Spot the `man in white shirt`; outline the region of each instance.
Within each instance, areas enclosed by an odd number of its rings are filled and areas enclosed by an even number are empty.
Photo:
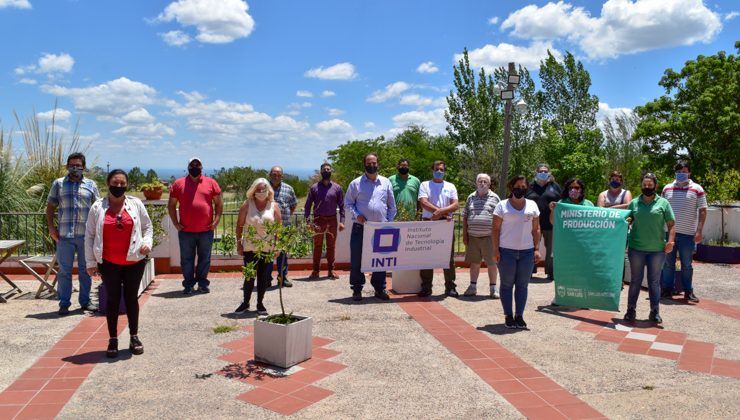
[[[423,210],[422,220],[447,220],[451,222],[454,213],[459,207],[456,187],[451,183],[444,180],[446,172],[446,164],[441,160],[437,160],[432,164],[433,180],[422,182],[419,190],[418,201]],[[445,287],[445,295],[458,298],[455,281],[456,276],[454,262],[454,238],[450,257],[449,268],[444,269]],[[417,296],[424,297],[430,296],[432,292],[433,269],[419,270],[423,285]]]

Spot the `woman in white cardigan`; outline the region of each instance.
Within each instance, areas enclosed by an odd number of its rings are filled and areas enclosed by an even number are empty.
[[[130,333],[130,349],[132,353],[138,355],[143,353],[143,345],[138,336],[138,320],[139,314],[138,291],[146,263],[144,259],[151,251],[153,231],[150,218],[143,203],[137,198],[125,195],[128,184],[127,174],[123,170],[117,169],[108,173],[107,182],[109,192],[107,196],[98,200],[91,206],[86,226],[85,242],[86,260],[88,273],[92,276],[100,275],[105,285],[108,299],[106,313],[109,341],[106,355],[112,359],[118,356],[117,321],[122,287]]]

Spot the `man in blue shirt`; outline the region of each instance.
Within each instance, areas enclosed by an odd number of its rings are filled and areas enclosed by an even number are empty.
[[[51,237],[57,244],[57,260],[59,264],[59,271],[57,275],[57,292],[59,299],[59,316],[67,315],[71,304],[72,284],[72,269],[76,252],[78,259],[78,274],[80,286],[79,295],[79,303],[84,311],[95,311],[96,307],[90,302],[91,279],[86,269],[84,240],[86,224],[89,210],[91,206],[99,197],[98,189],[94,181],[83,177],[83,172],[86,168],[85,157],[82,153],[72,153],[67,160],[68,176],[56,179],[52,184],[47,201],[46,216],[48,230]],[[54,215],[58,208],[58,228],[54,226]]]
[[[378,156],[374,153],[369,153],[363,158],[365,173],[351,182],[345,196],[345,206],[351,211],[353,222],[350,241],[350,254],[351,265],[350,284],[353,291],[353,300],[358,301],[362,300],[362,289],[366,280],[361,270],[362,250],[364,226],[365,221],[378,222],[392,222],[396,214],[396,208],[392,185],[388,179],[378,174]],[[381,272],[373,272],[371,276],[371,283],[375,290],[375,297],[382,300],[389,300],[386,290],[386,272]]]

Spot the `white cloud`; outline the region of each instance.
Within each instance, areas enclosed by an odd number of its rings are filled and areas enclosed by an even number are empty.
[[[339,119],[332,119],[330,120],[322,121],[316,124],[316,128],[322,131],[333,132],[338,132],[348,131],[352,130],[352,126],[347,122],[343,120]]]
[[[114,134],[124,135],[128,137],[149,139],[150,138],[161,138],[167,136],[175,136],[175,130],[165,124],[159,123],[148,123],[141,125],[127,125],[113,131]]]
[[[27,0],[0,0],[0,9],[5,8],[31,9],[32,7],[31,3]]]
[[[61,108],[57,108],[57,109],[44,112],[37,113],[37,119],[44,121],[50,121],[53,119],[56,121],[62,121],[67,120],[72,116],[71,112],[65,109]]]
[[[364,125],[365,128],[374,128],[376,126],[374,122],[373,122],[367,121],[369,122],[365,122]]]
[[[321,97],[331,97],[336,96],[336,93],[333,91],[329,90],[325,90],[321,92]]]
[[[351,80],[356,78],[357,76],[354,65],[348,62],[342,62],[326,68],[321,67],[310,69],[303,74],[307,77],[316,78],[327,80]]]
[[[300,90],[296,92],[296,96],[301,97],[306,97],[310,98],[314,96],[313,95],[310,91],[302,90]]]
[[[728,13],[723,17],[724,21],[728,21],[735,18],[735,17],[740,16],[740,12],[734,11]]]
[[[440,70],[439,69],[433,62],[429,61],[423,63],[418,66],[416,71],[419,73],[425,73],[429,74],[438,72]]]
[[[500,67],[505,67],[512,61],[519,65],[532,69],[538,68],[541,60],[547,58],[547,53],[548,49],[557,59],[562,56],[559,51],[553,48],[552,44],[548,42],[535,41],[528,47],[523,47],[505,43],[501,43],[497,45],[488,44],[480,48],[468,51],[471,66],[478,68],[484,67],[488,72],[492,73],[493,69]],[[463,54],[456,54],[454,58],[455,62],[459,61]]]
[[[512,13],[501,25],[501,29],[510,29],[513,36],[526,39],[551,41],[564,39],[577,44],[589,58],[596,59],[614,58],[624,54],[628,54],[655,49],[711,41],[722,28],[719,15],[708,9],[701,0],[675,0],[671,1],[655,0],[608,0],[602,6],[600,17],[592,17],[588,11],[581,7],[576,7],[563,1],[555,3],[550,2],[543,6],[529,5]]]
[[[67,73],[71,71],[75,62],[71,55],[64,53],[58,55],[54,54],[45,54],[39,59],[38,64],[37,73]]]
[[[83,88],[71,88],[54,85],[44,85],[40,88],[46,93],[58,96],[71,97],[77,111],[97,114],[103,116],[120,116],[155,102],[156,90],[145,84],[122,77],[99,85]]]
[[[339,116],[345,113],[346,112],[342,110],[337,108],[328,108],[327,111],[328,115],[331,116]]]
[[[382,90],[377,90],[369,97],[367,99],[368,102],[379,103],[384,102],[392,98],[396,97],[400,95],[405,91],[413,87],[412,85],[402,81],[398,81],[388,85]]]
[[[153,123],[156,119],[144,108],[139,108],[132,111],[121,117],[121,120],[125,123],[134,125],[137,124],[146,124]]]
[[[488,19],[488,23],[491,25],[495,25],[498,24],[499,20],[499,17],[495,16]]]
[[[393,117],[393,121],[397,129],[393,131],[399,131],[411,125],[422,126],[432,134],[443,134],[446,130],[446,121],[444,117],[444,112],[445,108],[438,108],[428,111],[412,111],[399,114]]]
[[[255,23],[252,17],[247,13],[248,9],[247,3],[242,0],[178,0],[169,4],[156,20],[160,22],[170,22],[174,20],[186,27],[191,26],[195,27],[198,33],[194,38],[203,43],[230,43],[237,39],[249,36],[254,28]]]
[[[423,96],[416,94],[408,94],[410,95],[405,95],[401,97],[399,103],[403,105],[408,105],[417,106],[421,107],[431,105],[435,100],[429,97]]]
[[[167,32],[158,34],[168,45],[175,46],[182,46],[187,44],[193,40],[187,33],[179,30],[173,30]]]
[[[21,78],[18,83],[23,84],[34,85],[38,83],[37,80],[28,78]]]
[[[23,75],[27,73],[33,72],[36,68],[36,64],[30,64],[32,65],[20,66],[16,67],[14,71],[16,75]]]
[[[613,119],[617,116],[624,114],[628,116],[632,114],[633,110],[630,108],[623,107],[611,108],[608,103],[599,102],[598,107],[599,108],[596,116],[597,120],[601,122],[608,118],[609,119]]]

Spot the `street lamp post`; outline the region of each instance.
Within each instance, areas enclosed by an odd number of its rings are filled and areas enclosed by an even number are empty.
[[[516,73],[515,63],[511,62],[508,65],[508,73],[506,90],[501,91],[501,99],[506,101],[505,106],[505,117],[503,139],[503,146],[502,157],[501,174],[499,178],[499,192],[502,198],[506,196],[506,186],[508,179],[510,144],[511,123],[512,115],[512,102],[514,95],[514,90],[519,83],[520,76]]]

